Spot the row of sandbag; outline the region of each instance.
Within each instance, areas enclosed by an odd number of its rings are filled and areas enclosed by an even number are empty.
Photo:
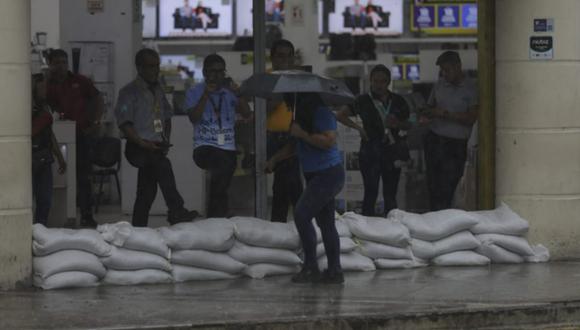
[[[33,259],[34,285],[45,289],[92,286],[99,284],[126,285],[179,282],[194,280],[230,279],[244,275],[254,278],[261,278],[272,275],[297,273],[301,260],[298,255],[300,241],[293,224],[270,223],[256,218],[241,218],[227,219],[210,219],[155,229],[133,227],[127,222],[101,225],[95,230],[50,229],[38,224],[33,228]]]

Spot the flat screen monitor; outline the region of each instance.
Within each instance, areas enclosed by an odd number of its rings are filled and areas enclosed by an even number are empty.
[[[166,38],[208,37],[217,37],[230,36],[232,33],[232,1],[212,0],[161,0],[159,6],[159,37]]]
[[[164,54],[160,56],[160,60],[161,70],[166,73],[174,73],[180,76],[183,80],[192,79],[196,81],[200,81],[203,77],[202,72],[202,64],[203,58],[192,55],[168,55]]]
[[[238,0],[236,7],[236,34],[239,36],[251,36],[253,33],[253,7],[252,5],[253,1],[249,0]],[[284,0],[266,0],[265,3],[266,24],[283,24],[285,19]]]
[[[143,29],[142,34],[143,38],[157,38],[157,0],[142,0],[142,7]]]
[[[335,33],[372,34],[386,36],[397,36],[402,34],[403,30],[403,0],[335,0],[334,12],[330,13],[328,18],[329,24],[328,29],[330,33]]]
[[[426,3],[411,4],[412,21],[411,22],[411,31],[420,31],[426,34],[435,35],[466,34],[477,34],[477,3],[462,3],[454,2],[444,3],[426,2]]]

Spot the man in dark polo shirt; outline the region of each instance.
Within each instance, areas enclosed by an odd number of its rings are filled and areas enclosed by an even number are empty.
[[[427,174],[431,210],[438,210],[450,208],[456,186],[462,176],[467,150],[467,142],[470,136],[471,130],[477,116],[478,95],[476,82],[463,74],[459,53],[453,51],[446,51],[439,56],[436,63],[440,68],[440,79],[434,86],[427,103],[428,107],[419,120],[429,125],[430,132],[426,135],[424,143]]]
[[[406,161],[409,157],[405,141],[405,132],[410,128],[409,117],[409,109],[407,103],[401,96],[390,91],[388,87],[391,81],[391,72],[385,65],[377,65],[372,69],[370,74],[371,92],[359,95],[353,105],[347,106],[337,113],[337,119],[343,124],[359,131],[361,138],[359,157],[359,163],[364,185],[363,215],[370,216],[375,216],[375,206],[379,189],[379,182],[382,176],[383,185],[384,214],[397,207],[396,196],[401,169],[394,164],[398,160]],[[349,117],[358,115],[362,119],[363,127],[352,121]]]
[[[58,112],[62,119],[76,121],[76,158],[77,202],[81,212],[81,226],[93,227],[97,225],[93,218],[92,209],[91,163],[89,153],[99,126],[104,107],[103,101],[99,92],[88,78],[68,71],[68,57],[66,52],[60,48],[50,52],[48,57],[49,67],[49,79],[47,89],[47,100],[53,111]]]

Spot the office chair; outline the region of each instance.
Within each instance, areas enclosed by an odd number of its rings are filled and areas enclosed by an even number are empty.
[[[99,178],[99,189],[96,200],[95,207],[95,213],[98,213],[98,210],[103,192],[103,184],[105,176],[114,176],[116,183],[116,185],[119,198],[121,193],[118,175],[120,169],[121,151],[121,143],[120,139],[112,137],[101,137],[96,142],[91,154],[91,163],[97,167],[93,167],[92,173],[94,178]]]

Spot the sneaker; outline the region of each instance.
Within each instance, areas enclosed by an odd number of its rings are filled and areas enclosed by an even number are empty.
[[[291,280],[294,283],[315,283],[319,281],[320,279],[320,273],[318,269],[301,268],[303,269],[297,274],[292,277]]]
[[[168,211],[167,220],[171,225],[183,222],[188,222],[193,220],[199,216],[199,213],[195,210],[188,211],[188,210],[184,208],[177,211]]]
[[[342,271],[329,271],[327,268],[323,273],[321,277],[319,282],[323,284],[343,284],[344,282],[344,276]]]
[[[81,227],[90,228],[95,228],[99,225],[98,224],[94,219],[92,215],[86,215],[81,218],[80,225]]]

